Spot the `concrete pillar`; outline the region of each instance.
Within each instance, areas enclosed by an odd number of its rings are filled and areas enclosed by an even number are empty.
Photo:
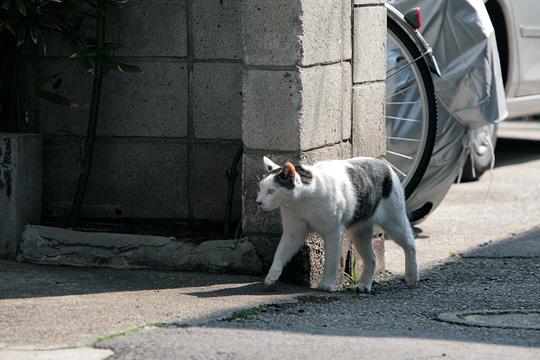
[[[378,157],[385,154],[386,134],[384,117],[385,111],[386,47],[386,10],[384,6],[385,0],[354,0],[353,19],[353,121],[352,133],[354,156],[367,156]]]
[[[360,144],[368,144],[377,149],[384,149],[384,138],[372,133],[372,129],[382,129],[384,119],[374,119],[375,111],[369,118],[377,121],[377,125],[355,125],[354,120],[371,110],[352,100],[355,93],[360,99],[362,92],[353,90],[352,27],[353,4],[351,0],[243,0],[242,5],[242,32],[244,56],[243,87],[242,139],[244,146],[242,183],[243,229],[248,238],[254,243],[265,267],[270,266],[281,231],[279,212],[267,213],[258,213],[255,202],[258,178],[263,172],[262,158],[264,154],[277,162],[288,160],[310,163],[326,159],[348,158],[363,151],[359,145],[354,152],[356,141]],[[309,276],[302,280],[315,286],[321,272],[323,247],[320,239],[313,235],[308,239],[306,247],[296,260],[296,266]],[[373,88],[363,83],[365,92],[371,89],[370,100],[381,104],[384,96],[384,81],[375,81]],[[373,37],[374,31],[382,43],[377,45],[377,51],[383,50],[386,32],[385,23],[377,22],[378,27],[360,35],[364,37]],[[384,73],[385,59],[380,56],[372,60]],[[379,3],[375,7],[377,13],[384,14],[384,8]],[[345,256],[350,246],[347,241],[344,247]],[[370,145],[374,141],[382,144]]]
[[[385,154],[386,148],[385,105],[386,51],[386,25],[387,19],[384,4],[387,0],[353,0],[353,84],[352,88],[353,110],[352,142],[353,146],[353,156],[364,156],[379,157]],[[384,238],[381,229],[374,229],[375,236],[374,241],[374,248],[377,258],[377,273],[383,272],[385,267],[384,254]]]
[[[33,223],[39,223],[41,211],[42,168],[41,138],[39,134],[0,133],[0,258],[15,258],[24,224]]]

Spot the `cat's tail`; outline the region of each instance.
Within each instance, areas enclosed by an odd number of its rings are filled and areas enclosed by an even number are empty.
[[[407,213],[408,218],[410,223],[413,224],[421,220],[427,215],[429,214],[433,207],[433,203],[431,202],[426,202],[424,205],[419,208]]]

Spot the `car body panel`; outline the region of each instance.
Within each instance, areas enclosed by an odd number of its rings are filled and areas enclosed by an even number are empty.
[[[518,117],[539,114],[540,112],[540,1],[536,0],[488,0],[497,2],[500,6],[505,18],[509,52],[507,81],[505,85],[508,105],[509,117]]]
[[[540,94],[540,5],[540,1],[536,0],[520,0],[511,2],[514,18],[514,26],[513,30],[517,41],[517,46],[519,62],[519,72],[520,76],[518,90],[516,96],[522,96]]]

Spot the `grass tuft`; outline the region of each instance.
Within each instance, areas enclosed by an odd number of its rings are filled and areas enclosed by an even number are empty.
[[[227,318],[224,320],[231,321],[238,321],[251,317],[261,314],[263,311],[261,307],[257,307],[253,308],[242,310],[237,311]]]
[[[141,330],[141,328],[137,327],[139,328],[131,328],[121,332],[111,334],[106,336],[100,337],[93,341],[90,345],[91,347],[95,347],[96,346],[100,343],[117,337],[126,336],[134,334]]]
[[[186,328],[190,326],[189,324],[176,322],[168,323],[159,322],[157,323],[153,323],[148,326],[162,328]]]

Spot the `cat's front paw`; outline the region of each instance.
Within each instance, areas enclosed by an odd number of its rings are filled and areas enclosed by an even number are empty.
[[[280,275],[280,272],[270,270],[266,277],[264,281],[265,286],[270,287],[274,286]]]
[[[410,274],[406,274],[405,279],[407,286],[410,288],[416,287],[419,281],[419,276],[417,272]]]
[[[321,282],[318,286],[317,288],[322,291],[329,292],[335,292],[336,290],[336,285],[332,283]]]
[[[370,293],[371,289],[371,284],[363,284],[359,283],[351,287],[352,290],[361,293]]]

